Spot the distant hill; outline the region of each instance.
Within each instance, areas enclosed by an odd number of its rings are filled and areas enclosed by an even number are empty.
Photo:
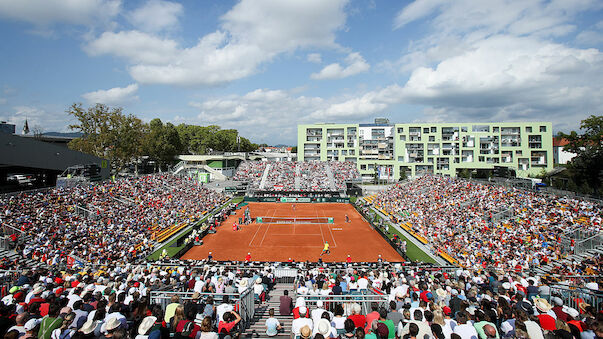
[[[286,147],[291,147],[291,146],[283,144],[278,144],[272,147],[276,147],[279,148]]]

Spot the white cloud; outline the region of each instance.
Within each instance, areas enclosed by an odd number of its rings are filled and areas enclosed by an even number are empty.
[[[419,19],[428,18],[431,27],[440,34],[471,34],[475,37],[484,37],[492,34],[507,33],[516,35],[535,34],[543,36],[553,36],[566,34],[574,29],[567,21],[574,18],[579,13],[602,5],[596,0],[554,1],[495,0],[489,1],[459,0],[455,1],[428,0],[415,0],[399,12],[394,22],[394,28],[400,28]]]
[[[393,99],[399,100],[397,93],[402,89],[395,85],[378,91],[361,94],[357,98],[352,96],[326,98],[318,97],[310,97],[296,94],[296,90],[287,91],[283,90],[258,89],[242,95],[230,95],[201,102],[190,102],[189,106],[199,110],[196,123],[205,124],[217,124],[225,128],[236,128],[244,135],[257,142],[283,142],[295,144],[297,134],[297,124],[306,123],[349,121],[350,117],[359,119],[373,116],[387,108],[393,103]],[[191,123],[190,119],[180,118],[177,122]]]
[[[603,31],[587,30],[581,32],[577,35],[575,40],[582,45],[586,46],[590,46],[602,44],[603,42]]]
[[[83,94],[82,96],[89,104],[93,104],[100,103],[111,106],[117,106],[122,105],[126,103],[138,100],[136,94],[138,90],[138,84],[131,84],[126,87],[122,88],[118,87],[107,90],[99,90]]]
[[[12,112],[5,112],[0,115],[0,121],[6,121],[9,123],[16,125],[16,133],[21,134],[26,118],[31,132],[34,128],[38,128],[44,132],[56,131],[61,132],[67,132],[70,118],[64,111],[48,111],[47,109],[28,105],[19,105],[12,107]]]
[[[94,23],[108,21],[119,13],[121,5],[121,0],[23,0],[19,1],[9,0],[0,0],[0,17],[29,22],[37,26],[43,26],[55,23],[66,23],[90,26]]]
[[[341,66],[339,63],[333,63],[326,66],[318,73],[311,74],[311,79],[339,79],[355,75],[359,73],[369,71],[370,66],[359,53],[355,52],[350,54],[345,58],[346,67]]]
[[[414,21],[422,18],[431,13],[438,8],[445,4],[446,0],[424,0],[422,1],[414,1],[399,12],[394,21],[394,28],[399,28],[404,26]]]
[[[167,39],[162,39],[150,34],[138,31],[124,31],[116,33],[110,32],[105,32],[97,39],[92,41],[85,47],[85,51],[90,55],[95,56],[105,54],[112,54],[116,56],[124,58],[134,63],[149,64],[163,64],[168,63],[175,58],[179,52],[175,41]]]
[[[322,58],[320,53],[311,53],[307,55],[307,60],[308,62],[317,63],[322,63]]]
[[[173,2],[160,0],[149,0],[144,5],[130,13],[128,19],[134,26],[145,32],[158,32],[167,29],[171,29],[177,26],[179,18],[183,13],[183,8],[181,4]]]
[[[89,42],[85,49],[91,55],[110,54],[126,58],[130,63],[129,73],[138,83],[154,83],[184,85],[213,85],[227,82],[246,77],[257,72],[259,66],[282,53],[310,47],[335,48],[339,47],[335,42],[335,32],[343,27],[346,19],[344,7],[348,0],[327,1],[313,0],[282,1],[278,0],[242,0],[221,18],[221,29],[203,36],[194,47],[182,47],[176,41],[137,31],[121,32],[105,32],[97,39]]]

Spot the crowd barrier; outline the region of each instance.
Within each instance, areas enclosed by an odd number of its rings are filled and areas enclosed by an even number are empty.
[[[580,310],[580,304],[584,302],[592,306],[599,312],[603,310],[603,292],[584,288],[557,285],[550,287],[551,295],[547,297],[548,301],[550,302],[551,297],[557,295],[564,301],[564,304],[577,310]]]
[[[215,305],[219,305],[224,300],[224,296],[228,296],[229,300],[229,303],[234,304],[234,309],[241,317],[241,328],[247,328],[254,316],[255,312],[255,303],[253,291],[253,288],[248,288],[242,293],[199,293],[202,299],[212,295]],[[177,295],[182,303],[193,300],[192,299],[193,292],[163,291],[150,291],[149,296],[149,300],[151,304],[159,304],[164,310],[171,301],[172,296]]]
[[[368,290],[363,290],[365,291],[354,292],[354,294],[334,295],[305,295],[295,294],[295,299],[303,296],[307,309],[313,309],[317,308],[317,301],[323,301],[323,308],[334,313],[336,305],[341,305],[344,310],[344,314],[349,315],[351,314],[353,304],[360,304],[362,314],[367,314],[371,312],[373,303],[376,303],[380,307],[384,307],[389,310],[388,295],[382,294],[378,294]]]
[[[293,283],[297,277],[298,271],[297,269],[289,268],[276,268],[274,271],[274,275],[275,279],[279,282],[288,283]]]

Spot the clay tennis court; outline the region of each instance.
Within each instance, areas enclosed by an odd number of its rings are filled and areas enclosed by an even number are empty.
[[[294,209],[292,203],[267,203],[251,202],[237,211],[236,215],[232,215],[218,228],[216,234],[209,234],[203,238],[203,245],[194,247],[184,255],[181,259],[205,259],[211,250],[214,260],[222,261],[233,260],[243,260],[249,251],[253,261],[286,261],[290,258],[297,261],[317,262],[326,240],[330,245],[331,254],[321,256],[324,262],[344,262],[350,253],[353,262],[375,262],[380,254],[385,261],[403,262],[404,260],[364,219],[349,203],[296,203]],[[285,217],[290,218],[320,218],[330,217],[334,218],[334,224],[297,224],[253,223],[249,225],[242,225],[240,230],[233,231],[232,224],[242,218],[246,207],[249,207],[251,216],[254,220],[258,217],[273,218]],[[344,221],[346,213],[350,220],[349,224]]]

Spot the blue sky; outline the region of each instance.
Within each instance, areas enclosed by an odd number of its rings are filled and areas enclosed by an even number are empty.
[[[44,131],[67,131],[71,118],[64,112],[74,101],[88,106],[98,102],[120,107],[146,121],[157,117],[174,123],[213,124],[236,129],[255,142],[295,144],[297,124],[324,122],[370,122],[375,117],[388,117],[393,122],[552,121],[555,131],[577,129],[581,120],[591,114],[600,115],[603,101],[603,3],[599,0],[504,1],[452,0],[381,1],[339,0],[253,0],[231,1],[189,0],[178,1],[62,0],[0,0],[0,119],[14,123],[21,129],[26,117],[32,126]]]

